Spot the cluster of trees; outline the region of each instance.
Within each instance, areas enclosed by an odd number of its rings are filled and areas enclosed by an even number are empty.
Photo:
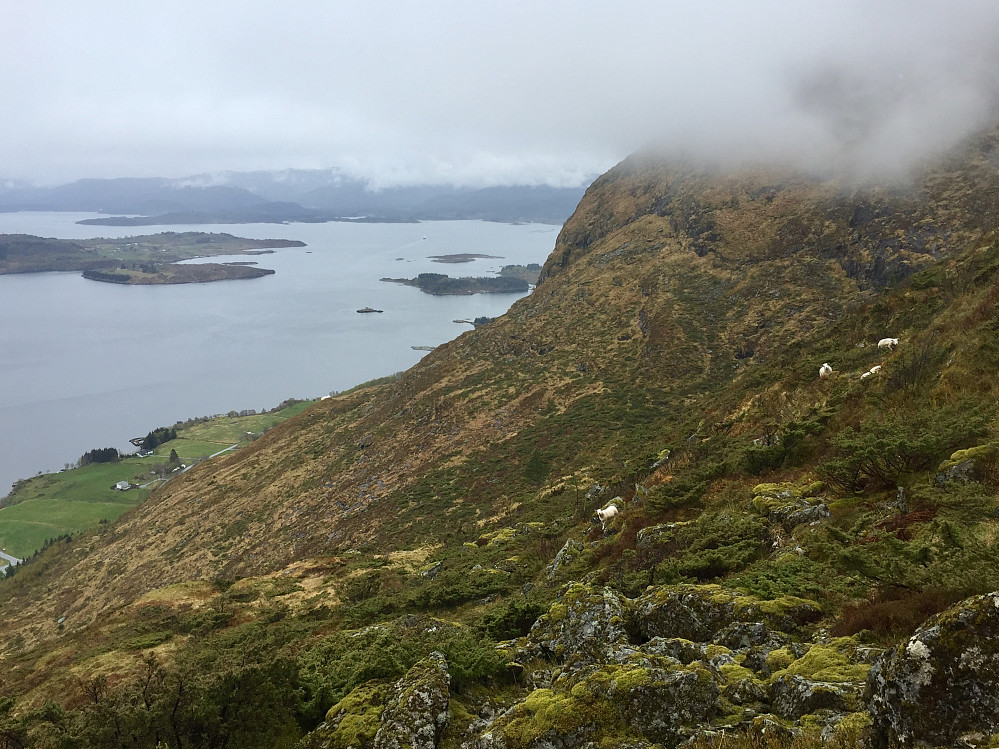
[[[432,273],[421,273],[414,279],[389,279],[409,285],[415,286],[426,293],[437,295],[451,295],[481,293],[515,293],[528,291],[529,286],[528,282],[520,278],[503,276],[495,277],[470,277],[452,278],[446,274]]]
[[[127,274],[123,274],[93,269],[83,271],[83,277],[90,280],[100,281],[114,283],[126,284],[130,282],[130,278]]]
[[[148,433],[141,443],[142,448],[148,450],[152,450],[160,445],[177,438],[177,432],[175,427],[160,427]]]
[[[86,452],[80,457],[76,464],[80,467],[95,463],[115,463],[119,461],[121,456],[116,448],[112,447],[93,449]]]

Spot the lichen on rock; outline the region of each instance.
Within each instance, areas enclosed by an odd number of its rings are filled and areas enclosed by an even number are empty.
[[[601,661],[608,646],[629,642],[626,625],[630,617],[630,601],[609,588],[598,588],[574,582],[548,612],[536,621],[526,639],[526,655],[559,661],[571,658],[578,666]]]
[[[908,640],[890,651],[872,667],[868,677],[866,694],[873,724],[876,746],[952,745],[968,734],[979,734],[987,738],[999,730],[999,592],[968,598],[929,620]]]
[[[397,681],[380,719],[381,724],[374,738],[373,749],[436,749],[448,722],[450,676],[446,659],[442,653],[436,651],[414,665],[404,677]]]

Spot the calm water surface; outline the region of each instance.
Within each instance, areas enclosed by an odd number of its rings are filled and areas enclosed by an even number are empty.
[[[277,273],[260,279],[170,286],[123,286],[87,281],[76,272],[0,276],[0,497],[13,481],[75,461],[85,450],[107,446],[131,449],[127,439],[190,417],[250,408],[267,409],[289,397],[310,398],[408,368],[426,354],[410,347],[441,344],[471,328],[452,320],[503,314],[520,295],[429,296],[413,288],[378,281],[382,277],[411,277],[423,271],[453,275],[488,275],[506,264],[543,262],[552,250],[559,227],[465,221],[410,224],[322,224],[131,227],[78,226],[75,221],[95,214],[0,213],[0,233],[22,233],[61,238],[115,237],[171,231],[222,231],[245,237],[300,239],[309,246],[246,258]],[[503,256],[455,265],[434,264],[427,256],[464,252]],[[356,314],[364,306],[385,310],[383,314]]]

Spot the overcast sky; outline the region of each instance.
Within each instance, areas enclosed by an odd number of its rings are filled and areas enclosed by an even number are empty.
[[[208,171],[336,167],[384,186],[420,182],[577,184],[652,142],[709,154],[768,154],[868,164],[893,163],[955,138],[994,117],[999,85],[999,3],[995,0],[508,0],[399,0],[113,0],[0,0],[0,177],[53,182],[85,177],[184,176]]]

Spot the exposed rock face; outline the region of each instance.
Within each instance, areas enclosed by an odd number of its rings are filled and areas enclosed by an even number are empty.
[[[840,685],[824,682],[813,681],[797,675],[779,677],[771,687],[770,696],[774,713],[784,718],[795,719],[818,710],[829,709],[839,711],[847,710],[848,705],[846,693]]]
[[[970,598],[927,621],[908,641],[891,651],[870,670],[867,691],[876,745],[925,746],[957,745],[963,739],[986,739],[999,730],[999,592]]]
[[[448,721],[448,712],[450,677],[444,655],[435,651],[430,656],[414,665],[406,675],[396,683],[394,693],[381,716],[381,723],[373,743],[374,749],[436,749]]]

